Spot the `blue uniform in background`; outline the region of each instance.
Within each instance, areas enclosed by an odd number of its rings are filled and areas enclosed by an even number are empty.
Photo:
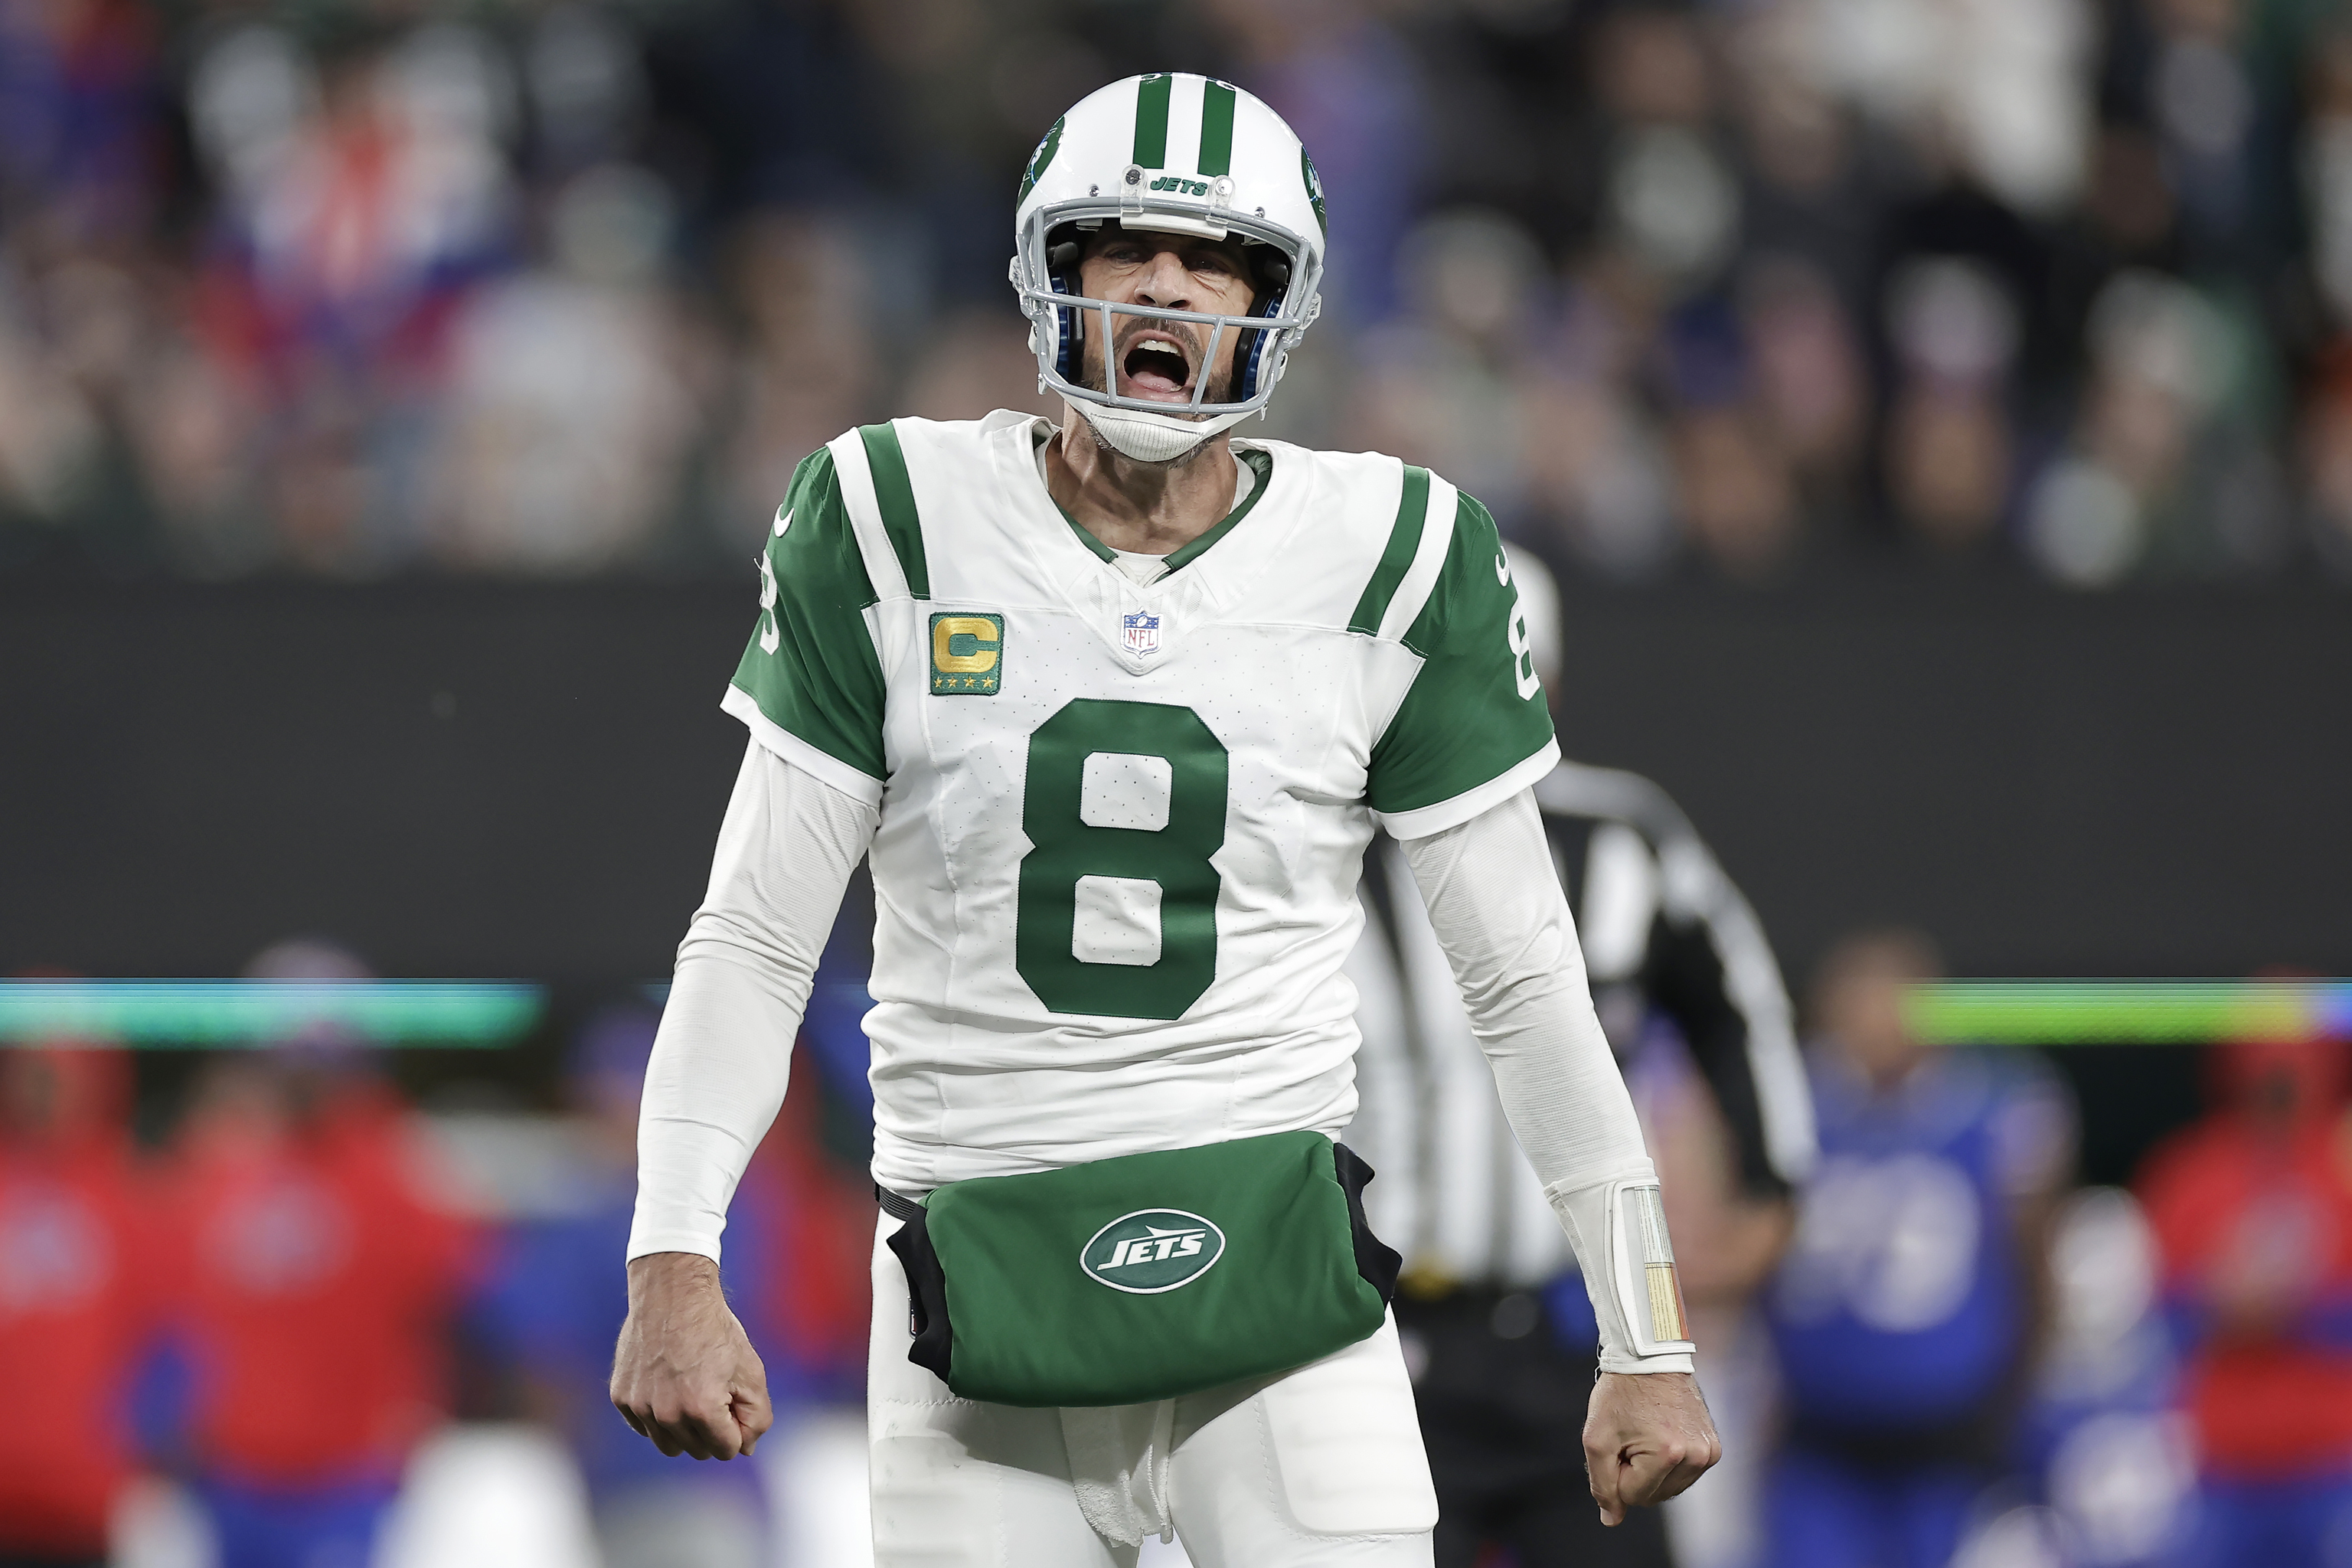
[[[496,1281],[484,1298],[486,1325],[513,1363],[562,1401],[561,1428],[581,1465],[593,1500],[600,1507],[639,1485],[698,1484],[730,1489],[762,1509],[756,1469],[751,1465],[700,1463],[686,1456],[667,1457],[630,1428],[610,1404],[607,1392],[615,1342],[626,1312],[626,1276],[623,1268],[634,1205],[635,1182],[625,1173],[586,1178],[583,1207],[574,1214],[520,1222],[508,1236]],[[747,1182],[732,1207],[720,1273],[730,1300],[770,1370],[772,1397],[782,1406],[796,1391],[777,1382],[789,1362],[761,1342],[761,1285],[772,1277],[767,1266],[774,1226],[755,1184]]]
[[[761,1473],[752,1462],[699,1463],[686,1456],[667,1457],[631,1428],[608,1402],[613,1350],[627,1310],[625,1259],[635,1201],[635,1171],[625,1152],[591,1144],[567,1176],[564,1210],[515,1220],[503,1236],[493,1276],[478,1299],[473,1326],[499,1363],[516,1368],[533,1389],[532,1403],[566,1442],[582,1468],[607,1568],[635,1568],[672,1561],[692,1561],[709,1568],[752,1568],[765,1560],[772,1528]],[[772,1399],[782,1408],[796,1395],[786,1363],[768,1339],[779,1206],[754,1172],[737,1189],[720,1271],[729,1300],[769,1369]],[[659,1018],[647,1008],[611,1007],[590,1020],[574,1046],[568,1069],[572,1089],[610,1139],[631,1123]]]
[[[2131,1194],[2110,1187],[2077,1194],[2063,1206],[2052,1240],[2053,1322],[2022,1426],[2020,1450],[2042,1502],[2062,1525],[2067,1562],[2113,1568],[2153,1568],[2179,1539],[2185,1503],[2194,1482],[2191,1447],[2179,1417],[2179,1370],[2169,1335],[2156,1304],[2158,1258],[2147,1222]]]
[[[1950,1051],[1927,1057],[1900,1085],[1881,1094],[1841,1062],[1816,1058],[1811,1070],[1822,1159],[1801,1195],[1798,1232],[1765,1303],[1781,1373],[1788,1439],[1767,1481],[1767,1562],[1778,1568],[1942,1568],[1957,1549],[1975,1501],[2009,1457],[2011,1403],[2029,1345],[2031,1300],[2012,1207],[2018,1195],[2044,1188],[2071,1152],[2071,1114],[2054,1078],[2030,1061]]]

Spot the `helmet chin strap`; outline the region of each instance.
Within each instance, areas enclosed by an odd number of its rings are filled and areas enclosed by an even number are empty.
[[[1249,411],[1230,412],[1197,421],[1156,413],[1102,405],[1072,397],[1071,401],[1107,446],[1136,461],[1160,463],[1181,458],[1210,438],[1228,429],[1247,416]]]

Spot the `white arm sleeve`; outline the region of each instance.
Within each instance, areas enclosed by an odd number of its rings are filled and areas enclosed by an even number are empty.
[[[1620,1184],[1656,1181],[1633,1104],[1593,1007],[1573,921],[1532,794],[1525,790],[1465,824],[1405,842],[1403,850],[1457,982],[1475,1036],[1489,1061],[1507,1121],[1576,1249],[1601,1327],[1601,1365],[1617,1372],[1691,1371],[1688,1351],[1638,1355],[1609,1226]]]
[[[788,1079],[791,1053],[823,950],[851,873],[866,851],[879,821],[877,809],[824,784],[754,742],[749,746],[724,818],[706,898],[679,949],[673,984],[647,1070],[638,1129],[638,1189],[627,1258],[673,1250],[718,1258],[728,1205],[746,1166],[782,1104]]]

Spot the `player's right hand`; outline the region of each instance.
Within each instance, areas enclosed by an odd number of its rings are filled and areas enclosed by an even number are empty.
[[[618,1341],[610,1389],[611,1401],[635,1431],[652,1440],[664,1455],[725,1460],[750,1454],[773,1421],[762,1364],[725,1300],[715,1262],[698,1255],[674,1252],[642,1256],[628,1264],[629,1310]]]

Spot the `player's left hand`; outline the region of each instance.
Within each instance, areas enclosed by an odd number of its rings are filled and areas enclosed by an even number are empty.
[[[1591,1489],[1605,1526],[1621,1524],[1628,1507],[1657,1504],[1684,1491],[1721,1458],[1720,1442],[1695,1376],[1685,1373],[1603,1373],[1596,1380],[1582,1436]]]
[[[716,1262],[697,1254],[665,1252],[641,1256],[627,1264],[629,1309],[617,1344],[609,1395],[627,1423],[667,1456],[724,1460],[751,1454],[773,1420],[763,1366],[726,1300]]]

